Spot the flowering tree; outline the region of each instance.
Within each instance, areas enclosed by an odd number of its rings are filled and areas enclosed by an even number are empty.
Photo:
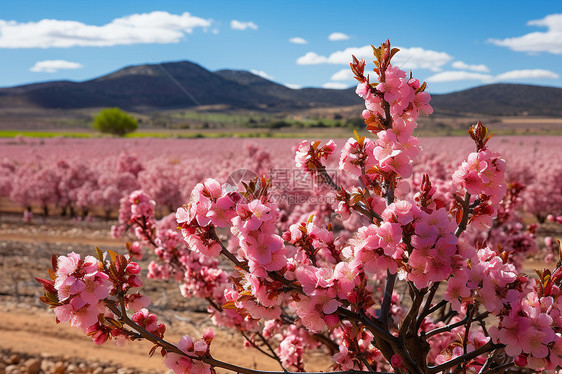
[[[354,57],[350,67],[359,83],[356,92],[365,100],[364,121],[376,139],[357,136],[348,140],[339,159],[339,168],[356,181],[354,186],[338,185],[328,174],[325,163],[335,155],[335,143],[301,141],[296,151],[295,163],[304,173],[323,182],[338,198],[334,210],[342,221],[356,219],[361,225],[350,239],[339,237],[332,224],[323,227],[315,217],[290,225],[287,230],[278,230],[279,211],[270,198],[270,182],[264,178],[253,179],[240,190],[211,178],[195,185],[188,204],[179,208],[174,216],[155,221],[153,200],[138,190],[122,201],[118,234],[131,227],[140,241],[127,245],[129,256],[97,250],[97,257],[80,258],[75,252],[54,259],[50,280],[37,279],[46,288],[42,301],[52,306],[59,322],[69,322],[91,336],[95,343],[147,339],[155,344],[150,353],[160,350],[166,365],[176,373],[211,373],[216,367],[240,373],[264,373],[217,360],[210,349],[214,334],[210,329],[197,338],[185,335],[176,345],[165,339],[165,328],[147,308],[150,300],[134,289],[140,287],[140,267],[131,259],[141,255],[141,246],[151,246],[158,259],[149,266],[149,277],[176,279],[185,297],[197,296],[207,300],[214,324],[238,330],[250,345],[278,363],[282,372],[306,370],[304,352],[318,349],[331,357],[332,370],[350,373],[392,371],[402,373],[474,372],[485,373],[500,372],[514,365],[538,370],[555,368],[562,364],[562,301],[560,289],[562,269],[538,271],[538,280],[518,273],[510,248],[489,247],[467,234],[467,230],[490,230],[506,191],[504,160],[487,146],[491,136],[480,121],[468,131],[476,147],[453,173],[451,202],[438,196],[428,174],[424,175],[416,192],[410,194],[407,179],[411,176],[413,160],[421,150],[413,133],[419,113],[431,114],[426,86],[390,63],[395,52],[387,41],[374,50],[376,83],[365,72],[365,62]],[[234,265],[234,270],[220,268],[216,257],[223,256]]]

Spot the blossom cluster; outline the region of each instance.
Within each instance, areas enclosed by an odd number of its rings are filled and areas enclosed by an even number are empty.
[[[63,323],[70,322],[72,326],[81,328],[85,331],[97,322],[99,313],[105,311],[105,306],[103,300],[108,297],[113,285],[106,273],[99,271],[99,261],[92,256],[88,256],[82,261],[79,255],[73,252],[66,256],[62,256],[58,258],[54,287],[57,291],[58,301],[62,304],[55,307],[54,310],[58,320]]]
[[[65,256],[53,257],[53,270],[49,272],[52,278],[47,280],[36,278],[45,289],[45,296],[40,299],[53,308],[58,322],[66,323],[70,322],[71,326],[79,328],[92,337],[96,344],[102,344],[110,338],[114,338],[118,343],[130,339],[132,335],[122,329],[121,325],[114,323],[116,317],[115,310],[109,307],[107,303],[118,295],[128,310],[132,312],[137,312],[150,304],[149,298],[139,293],[130,293],[130,289],[141,287],[142,283],[139,277],[140,266],[123,256],[117,256],[113,251],[107,256],[114,256],[109,262],[105,261],[100,250],[97,258],[87,255],[83,260],[80,255],[72,252]]]
[[[452,177],[458,188],[473,196],[474,207],[472,220],[477,222],[478,226],[489,229],[492,225],[492,221],[497,215],[498,209],[507,189],[504,177],[506,166],[505,162],[499,154],[495,153],[484,147],[469,155],[467,160],[462,163],[458,170],[454,173]]]
[[[539,273],[540,277],[538,280],[534,279],[521,287],[512,289],[507,293],[502,310],[498,313],[500,320],[498,325],[490,327],[490,334],[493,340],[505,344],[505,352],[514,358],[515,364],[519,366],[526,366],[536,370],[552,370],[562,365],[562,340],[560,334],[562,327],[562,322],[560,318],[562,314],[562,301],[560,289],[562,271],[559,267],[552,272],[546,270]]]
[[[195,341],[187,335],[184,335],[180,340],[176,346],[183,354],[168,352],[164,360],[165,365],[176,374],[184,374],[188,373],[207,374],[211,374],[211,366],[200,360],[192,359],[207,356],[209,353],[210,344],[214,337],[214,332],[211,330],[206,330],[203,335],[199,340]]]
[[[126,217],[124,221],[130,223],[130,228],[141,242],[134,242],[128,246],[129,253],[133,256],[142,253],[142,243],[151,245],[158,261],[151,261],[148,267],[148,278],[167,279],[172,278],[181,284],[180,289],[183,296],[188,297],[196,296],[204,299],[209,298],[215,300],[220,304],[223,300],[223,295],[228,276],[226,272],[218,268],[218,262],[215,256],[206,256],[196,251],[188,249],[187,244],[195,248],[207,248],[194,239],[202,236],[188,237],[187,228],[182,231],[187,238],[184,242],[181,234],[177,229],[178,225],[176,215],[170,214],[157,222],[154,214],[153,203],[142,191],[135,191],[129,197],[122,200],[120,211],[120,217]]]
[[[142,286],[138,276],[141,270],[138,264],[130,261],[124,256],[119,256],[113,252],[107,252],[108,261],[99,251],[100,260],[92,256],[81,259],[80,255],[73,252],[65,256],[53,257],[52,280],[37,279],[44,287],[45,295],[41,300],[52,307],[59,323],[69,322],[72,326],[80,328],[99,346],[111,338],[118,344],[143,337],[156,340],[151,353],[160,348],[166,366],[176,373],[211,373],[210,366],[199,359],[209,355],[209,346],[215,334],[210,330],[206,331],[201,339],[194,341],[186,334],[177,345],[178,352],[170,351],[170,346],[163,340],[166,329],[165,325],[158,322],[157,316],[146,309],[150,302],[147,297],[138,293],[128,293],[130,288]],[[133,312],[131,318],[127,317],[127,312]]]
[[[321,142],[317,141],[312,143],[306,140],[302,140],[296,148],[295,157],[295,163],[298,168],[303,170],[307,174],[314,174],[317,170],[322,168],[327,161],[332,157],[336,147],[335,141],[331,140],[321,147],[320,146]]]

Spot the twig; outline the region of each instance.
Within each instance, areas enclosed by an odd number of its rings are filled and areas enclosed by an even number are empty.
[[[442,364],[436,366],[428,367],[426,371],[430,374],[441,372],[447,369],[462,363],[467,362],[485,353],[494,349],[498,348],[498,346],[493,344],[490,340],[487,343],[480,347],[475,350],[461,356],[457,357]]]
[[[443,332],[452,331],[453,328],[459,327],[467,323],[468,319],[468,315],[466,316],[462,320],[455,323],[432,330],[422,335],[426,340],[432,336],[439,334]],[[485,318],[489,315],[488,311],[483,313],[473,318],[473,321],[477,321]]]
[[[491,365],[495,359],[497,355],[498,351],[494,351],[493,353],[489,354],[484,364],[481,368],[478,374],[483,374]]]
[[[219,305],[218,305],[209,297],[205,297],[206,301],[215,309],[220,312],[224,311],[223,310],[223,308]]]
[[[399,332],[399,336],[405,336],[407,332],[415,321],[415,317],[417,316],[419,309],[423,300],[423,293],[414,289],[415,294],[415,298],[413,298],[413,302],[408,313],[404,319],[401,327]]]
[[[351,320],[361,322],[366,326],[369,331],[371,331],[376,338],[379,338],[389,343],[397,343],[398,339],[383,328],[379,321],[374,321],[369,318],[363,314],[358,314],[348,310],[340,307],[337,311],[339,315],[341,315]]]
[[[512,361],[507,363],[506,363],[490,369],[478,374],[491,374],[495,373],[502,372],[506,369],[514,365],[514,362]]]
[[[266,356],[277,361],[283,370],[285,370],[278,356],[265,351],[265,350],[260,347],[249,337],[242,331],[240,331],[241,334],[250,345]]]
[[[431,314],[438,310],[438,309],[442,308],[448,304],[449,303],[445,300],[441,300],[441,301],[432,307],[427,310],[427,312],[426,316]]]
[[[474,314],[478,308],[478,307],[477,303],[476,305],[471,305],[469,306],[470,310],[468,312],[467,319],[465,327],[465,332],[463,340],[463,353],[466,354],[467,352],[467,348],[469,332],[473,321],[472,320]]]
[[[386,329],[388,325],[388,321],[390,313],[390,307],[392,295],[397,275],[396,273],[392,274],[387,269],[387,276],[386,280],[385,289],[381,306],[381,311],[380,320]],[[394,201],[394,189],[389,180],[385,184],[386,190],[385,194],[387,206],[391,205]]]
[[[221,247],[221,254],[228,258],[234,265],[240,269],[244,270],[245,272],[250,273],[249,266],[245,263],[238,260],[226,247],[222,242],[214,230],[211,231],[211,238],[216,241]],[[299,293],[304,294],[302,287],[293,282],[288,280],[284,277],[278,273],[273,271],[268,271],[268,276],[273,280],[279,282],[290,289],[298,292]]]
[[[271,353],[274,359],[278,362],[282,369],[286,371],[286,370],[283,366],[282,361],[273,348],[269,342],[261,333],[257,332],[257,335],[265,345]]]
[[[351,207],[367,217],[371,220],[375,219],[382,222],[382,217],[367,206],[361,201]],[[326,171],[325,167],[320,168],[315,169],[322,177],[325,182],[332,188],[337,192],[341,192],[341,188],[337,185]]]
[[[416,325],[416,330],[419,330],[423,321],[426,317],[434,312],[439,309],[447,305],[447,301],[442,300],[437,304],[431,307],[431,303],[439,287],[440,282],[434,282],[431,287],[423,308],[418,317]]]
[[[201,361],[214,367],[222,368],[236,373],[247,374],[287,374],[292,372],[284,371],[268,371],[256,370],[239,366],[218,360],[209,355],[210,356],[191,356],[182,351],[174,345],[156,336],[134,322],[127,316],[123,298],[120,296],[120,308],[117,308],[112,302],[106,302],[106,306],[116,315],[119,316],[119,320],[124,324],[130,327],[137,332],[141,337],[150,341],[165,349],[168,352],[176,353],[176,354],[187,357],[190,359]],[[394,374],[392,373],[349,370],[347,371],[321,372],[311,372],[307,374],[364,374],[368,373],[375,374]]]

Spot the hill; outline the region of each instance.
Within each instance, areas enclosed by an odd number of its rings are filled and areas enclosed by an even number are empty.
[[[466,114],[480,114],[502,116],[521,116],[519,115],[562,117],[562,89],[554,87],[514,84],[491,84],[442,95],[432,95],[431,104],[434,108],[436,113],[447,115]]]
[[[76,110],[118,106],[126,110],[138,112],[153,112],[213,105],[219,105],[226,110],[245,110],[289,113],[312,108],[332,108],[362,105],[362,101],[354,92],[353,88],[342,90],[315,88],[292,89],[246,71],[224,70],[212,72],[197,64],[186,61],[159,64],[130,66],[104,76],[83,82],[57,81],[38,83],[0,89],[0,112],[28,111],[39,117],[46,111]],[[471,116],[475,115],[502,116],[541,116],[562,117],[562,88],[512,84],[492,84],[446,94],[432,95],[432,104],[436,114],[446,116]]]
[[[244,71],[222,71],[214,73],[194,63],[182,61],[155,65],[143,65],[127,67],[108,75],[84,82],[72,82],[66,81],[41,83],[0,89],[0,108],[11,108],[16,103],[23,107],[50,109],[73,109],[115,106],[134,111],[169,109],[179,109],[199,106],[220,104],[239,109],[284,110],[291,110],[322,106],[345,105],[360,104],[360,99],[346,91],[317,89],[294,90]]]

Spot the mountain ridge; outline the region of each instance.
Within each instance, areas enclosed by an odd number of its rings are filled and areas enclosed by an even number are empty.
[[[157,64],[131,65],[102,76],[84,81],[50,81],[0,88],[0,110],[15,107],[41,109],[76,109],[118,106],[126,110],[145,111],[192,108],[205,105],[224,105],[230,108],[278,112],[297,111],[302,109],[362,105],[362,100],[354,92],[354,87],[342,90],[315,88],[292,89],[247,71],[224,69],[213,72],[196,63],[187,60]],[[431,103],[436,114],[448,115],[469,114],[480,114],[504,116],[514,116],[521,115],[562,117],[562,88],[532,85],[499,83],[475,87],[446,94],[433,94]]]

